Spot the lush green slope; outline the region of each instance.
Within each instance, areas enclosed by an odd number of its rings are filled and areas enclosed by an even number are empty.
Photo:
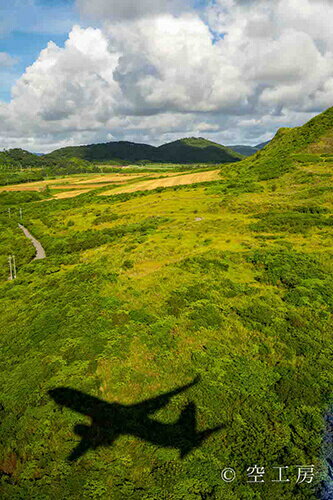
[[[43,176],[41,169],[45,167],[46,162],[40,157],[21,149],[15,149],[0,151],[0,185],[3,185],[17,183],[42,180]]]
[[[308,162],[320,160],[320,158],[306,154],[310,151],[321,151],[315,146],[322,143],[326,144],[325,154],[332,149],[333,107],[320,114],[301,127],[291,129],[283,128],[279,130],[273,140],[255,155],[247,160],[245,164],[250,166],[252,172],[259,175],[261,179],[266,179],[273,178],[293,168],[297,162]]]
[[[178,163],[222,163],[238,161],[242,158],[242,156],[219,144],[200,138],[183,139],[157,147],[144,144],[139,144],[128,142],[113,142],[102,144],[96,144],[85,146],[62,148],[51,153],[47,156],[53,158],[65,158],[76,157],[95,162],[102,162],[111,161],[120,163],[153,162]]]

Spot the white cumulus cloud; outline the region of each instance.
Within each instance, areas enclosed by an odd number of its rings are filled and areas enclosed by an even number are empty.
[[[158,143],[184,135],[202,135],[226,143],[255,143],[269,138],[279,126],[298,125],[333,104],[333,34],[330,28],[333,17],[333,2],[328,0],[278,0],[271,2],[260,0],[217,0],[210,2],[205,10],[190,9],[190,2],[182,2],[182,8],[173,1],[161,0],[136,2],[132,1],[78,0],[78,5],[84,15],[103,21],[99,28],[74,26],[63,48],[50,42],[33,65],[28,68],[13,88],[11,103],[0,103],[0,139],[3,145],[28,145],[35,150],[44,150],[63,145],[117,139],[141,140]]]
[[[77,5],[81,13],[85,16],[95,19],[106,20],[119,20],[130,19],[160,15],[161,13],[178,12],[188,8],[190,4],[190,0],[105,0],[77,0]]]

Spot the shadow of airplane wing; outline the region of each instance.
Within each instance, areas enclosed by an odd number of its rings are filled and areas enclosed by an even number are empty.
[[[88,451],[91,449],[95,449],[95,448],[89,440],[85,438],[82,438],[80,442],[72,451],[68,458],[68,461],[72,462],[76,461]]]
[[[191,382],[185,385],[161,395],[130,406],[131,409],[136,410],[140,410],[147,414],[153,413],[167,405],[172,398],[177,395],[185,391],[191,387],[195,385],[200,381],[200,377],[198,376]]]
[[[91,449],[94,450],[100,446],[111,446],[120,433],[109,431],[111,432],[107,432],[106,429],[101,430],[99,427],[92,424],[92,426],[82,425],[84,424],[79,424],[75,426],[74,431],[77,435],[81,437],[81,440],[77,446],[73,450],[68,458],[69,461],[72,462],[76,461],[88,451]]]
[[[93,418],[100,417],[102,413],[110,412],[111,407],[125,408],[126,406],[115,403],[109,403],[92,396],[86,394],[78,390],[64,387],[60,387],[48,391],[48,393],[57,404],[61,406],[65,406],[77,412]],[[192,382],[169,392],[133,405],[127,405],[127,407],[136,410],[141,410],[147,414],[154,412],[163,407],[176,395],[181,393],[199,382],[200,377],[196,377]]]
[[[114,403],[108,403],[97,398],[86,394],[80,391],[69,388],[61,387],[48,391],[48,393],[57,404],[61,406],[64,406],[81,414],[91,417],[93,420],[110,411],[111,408],[118,405]]]

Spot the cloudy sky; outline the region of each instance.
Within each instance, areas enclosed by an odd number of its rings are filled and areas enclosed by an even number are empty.
[[[19,147],[38,152],[46,152],[62,146],[114,140],[129,140],[158,144],[186,136],[201,136],[226,144],[255,144],[271,138],[279,127],[300,125],[316,114],[333,105],[333,0],[10,0],[0,0],[0,148]]]

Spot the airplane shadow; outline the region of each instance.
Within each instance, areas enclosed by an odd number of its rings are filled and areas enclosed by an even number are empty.
[[[48,391],[48,393],[57,404],[71,409],[76,412],[91,417],[91,426],[79,424],[74,427],[75,433],[81,437],[81,441],[68,457],[69,461],[73,462],[85,454],[88,450],[103,447],[111,446],[120,435],[131,435],[157,446],[179,449],[181,459],[198,447],[211,435],[221,429],[222,425],[202,431],[197,431],[196,412],[196,405],[192,402],[188,403],[175,423],[169,424],[162,423],[152,418],[154,413],[168,404],[172,397],[183,392],[198,383],[199,376],[190,383],[174,390],[133,405],[124,405],[117,403],[110,403],[86,394],[74,389],[63,387]]]

